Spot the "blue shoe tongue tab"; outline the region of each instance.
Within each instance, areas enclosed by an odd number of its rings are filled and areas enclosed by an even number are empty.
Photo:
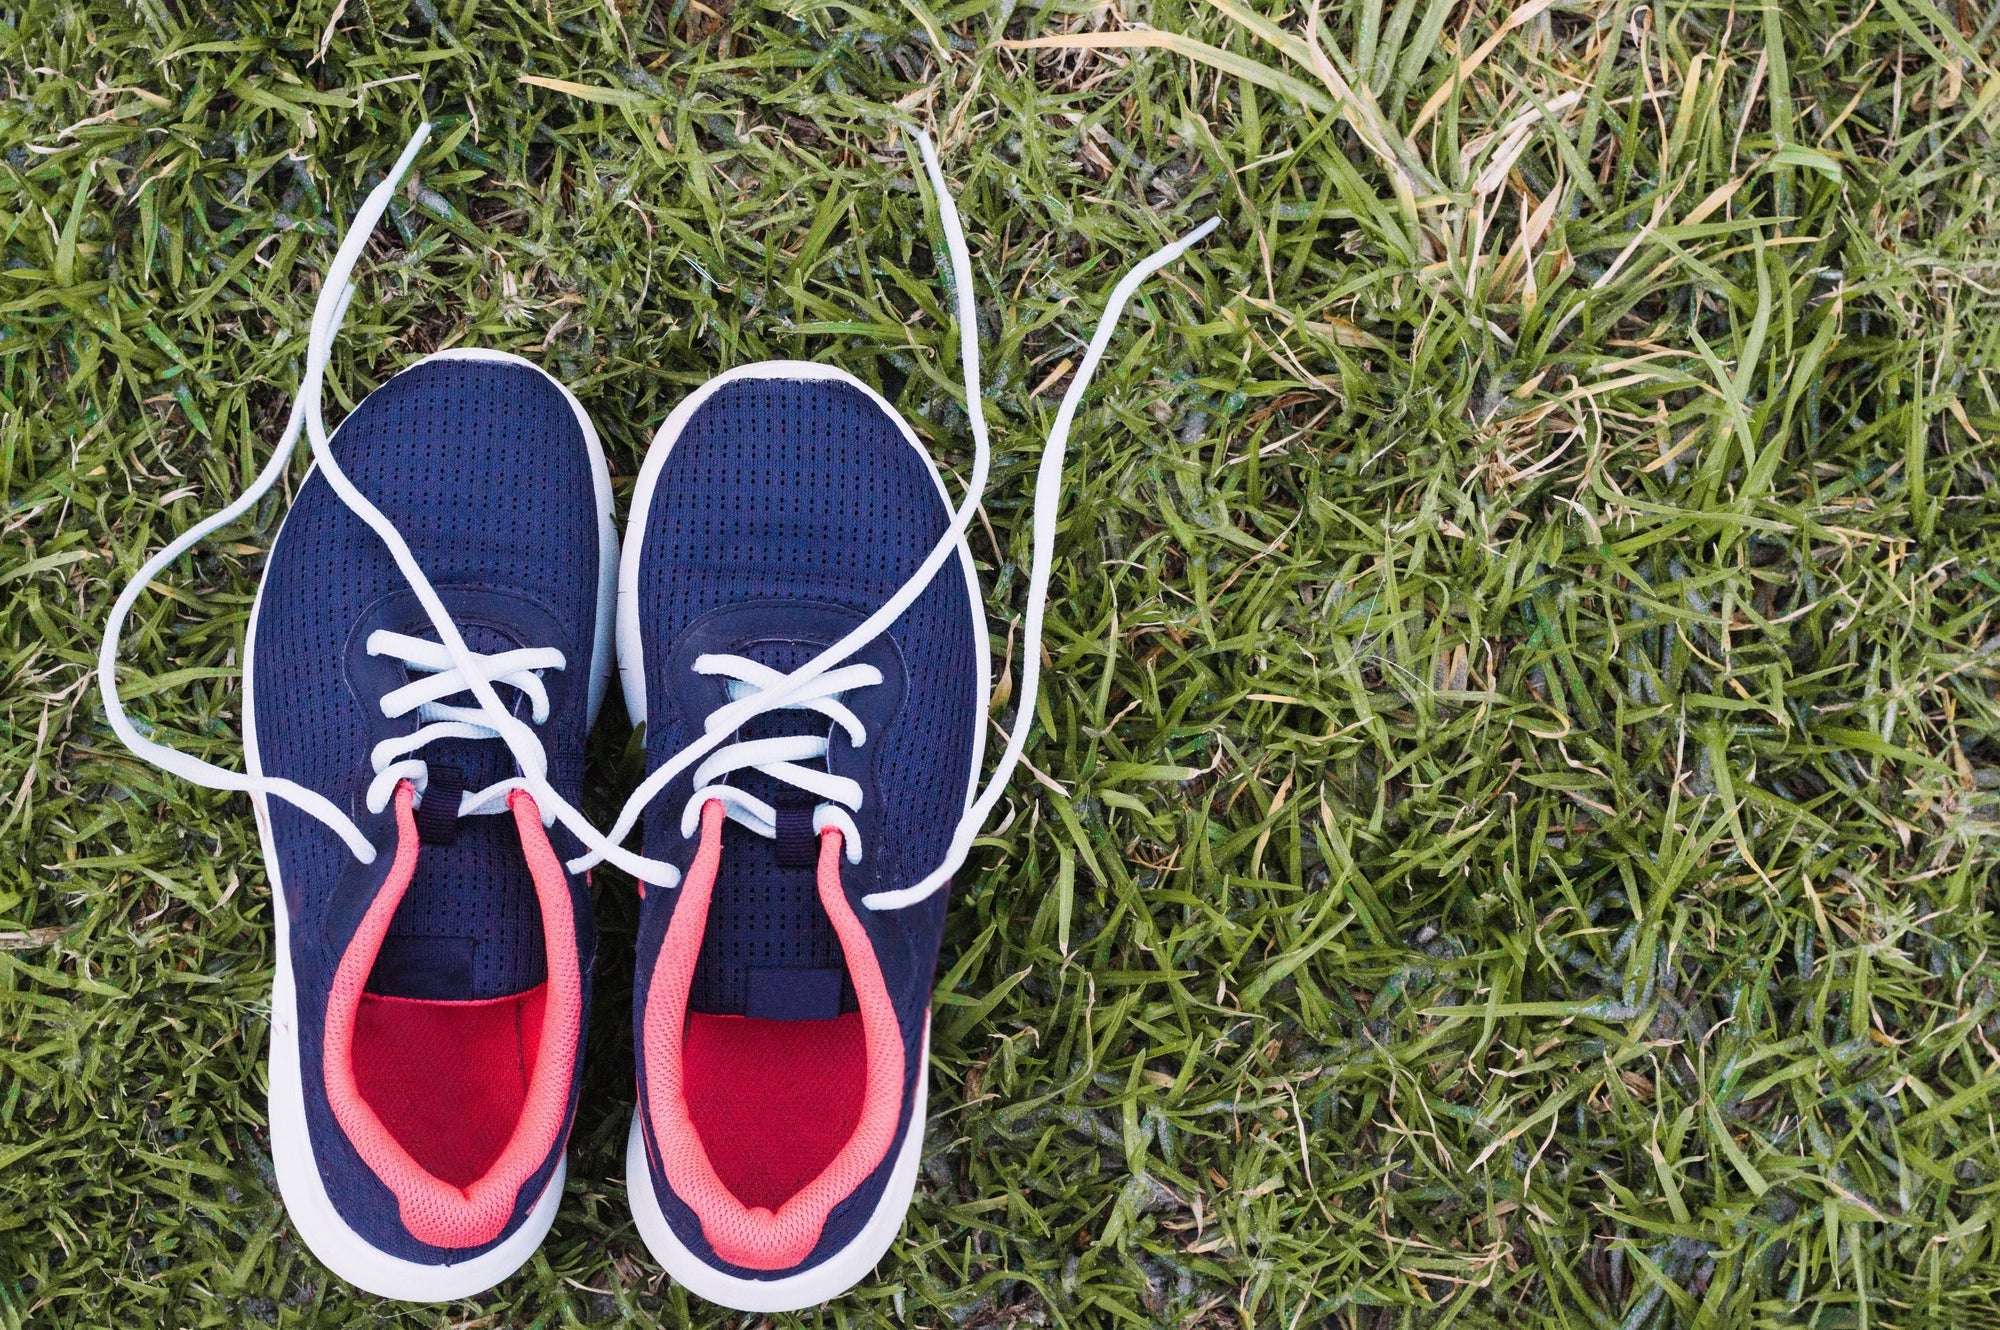
[[[431,1001],[462,1001],[479,994],[476,939],[465,937],[405,936],[392,931],[384,940],[364,990],[382,996]]]
[[[796,869],[815,867],[818,856],[817,838],[812,827],[813,806],[810,802],[795,799],[775,804],[776,819],[775,862],[779,868]]]
[[[840,1015],[844,973],[841,969],[749,967],[747,973],[746,1016],[755,1019],[794,1021],[834,1019]]]
[[[465,774],[460,768],[431,762],[428,766],[428,777],[423,801],[414,812],[420,842],[427,845],[450,845],[456,841],[461,797],[465,788]]]

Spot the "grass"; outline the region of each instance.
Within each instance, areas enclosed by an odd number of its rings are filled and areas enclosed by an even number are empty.
[[[260,464],[287,408],[319,275],[354,204],[426,112],[440,128],[369,260],[330,383],[342,409],[417,354],[460,343],[520,350],[571,383],[608,437],[623,502],[646,437],[680,394],[723,367],[773,355],[834,360],[882,387],[961,476],[970,452],[930,214],[904,126],[932,127],[975,247],[998,462],[976,547],[1008,655],[1037,445],[1099,303],[1125,261],[1216,212],[1224,228],[1138,301],[1082,419],[1069,468],[1034,764],[957,886],[938,990],[931,1124],[915,1212],[875,1279],[802,1322],[830,1326],[1984,1326],[2000,1320],[2000,928],[1992,912],[2000,812],[2000,238],[2000,12],[1972,0],[1351,0],[1312,17],[1225,0],[1078,5],[570,0],[0,1],[0,680],[0,1325],[721,1325],[650,1263],[626,1213],[621,1152],[630,1099],[630,883],[600,875],[606,966],[562,1217],[528,1268],[476,1304],[409,1310],[355,1294],[300,1248],[276,1199],[261,1112],[271,907],[247,807],[143,768],[112,741],[87,673],[111,597],[148,551],[226,500]],[[267,504],[142,603],[125,661],[150,723],[193,751],[235,761],[237,643],[280,507]],[[599,815],[637,779],[637,750],[614,703],[599,732]]]

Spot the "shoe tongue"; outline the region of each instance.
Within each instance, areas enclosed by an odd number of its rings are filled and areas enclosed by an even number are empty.
[[[506,815],[451,818],[447,808],[457,805],[452,786],[474,792],[517,772],[510,751],[499,740],[448,739],[427,744],[413,755],[428,763],[440,803],[428,801],[417,812],[421,835],[425,821],[431,822],[413,877],[368,980],[368,991],[387,996],[432,1000],[482,1000],[522,993],[545,980],[546,967],[538,903],[514,818]],[[523,644],[485,624],[460,623],[460,632],[473,653],[490,654],[516,649]],[[530,702],[513,687],[496,685],[500,700],[525,719],[531,715]],[[468,691],[442,700],[447,706],[475,706],[473,695]],[[411,629],[411,635],[438,640],[427,624]],[[411,728],[427,723],[412,714]]]
[[[511,636],[482,623],[474,622],[459,625],[460,634],[471,651],[481,654],[494,654],[519,648],[521,644]]]
[[[760,642],[749,645],[740,654],[782,674],[789,674],[810,662],[823,648],[817,644],[788,642]],[[777,710],[760,715],[744,728],[745,737],[767,737],[784,734],[815,733],[830,723],[820,713],[804,710]]]
[[[838,938],[817,896],[816,851],[810,832],[810,809],[818,802],[812,795],[751,768],[730,775],[729,783],[781,808],[781,841],[764,838],[732,822],[725,825],[723,851],[690,997],[691,1010],[771,1020],[825,1020],[856,1008]],[[740,739],[827,734],[832,722],[814,711],[787,710],[763,713],[740,729]],[[784,674],[808,663],[824,646],[813,642],[768,641],[747,644],[737,653]],[[803,823],[806,844],[793,844]]]
[[[818,899],[816,873],[812,867],[785,867],[779,860],[777,844],[732,822],[725,825],[721,857],[690,994],[690,1008],[699,1013],[777,1020],[824,1020],[856,1008],[837,933]]]

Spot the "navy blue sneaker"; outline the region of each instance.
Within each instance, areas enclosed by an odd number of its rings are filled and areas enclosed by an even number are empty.
[[[1143,263],[1116,291],[1053,429],[1038,479],[1019,713],[1001,761],[982,791],[979,781],[990,696],[989,636],[966,532],[988,472],[969,267],[959,223],[927,140],[921,141],[953,262],[976,457],[968,492],[956,510],[917,435],[889,403],[850,374],[802,361],[755,364],[718,376],[676,407],[655,438],[639,477],[621,560],[618,608],[619,660],[627,707],[645,725],[646,779],[607,838],[616,843],[642,821],[647,856],[634,999],[639,1098],[628,1142],[627,1183],[639,1232],[673,1278],[706,1299],[747,1312],[794,1310],[834,1297],[866,1275],[895,1239],[911,1199],[923,1147],[930,990],[945,920],[946,887],[1017,763],[1033,711],[1060,470],[1069,421],[1130,291],[1208,228]]]
[[[891,406],[855,379],[817,365],[775,362],[721,375],[680,406],[652,446],[639,481],[621,575],[621,676],[635,719],[645,719],[647,767],[657,771],[722,716],[732,739],[677,775],[646,809],[645,847],[681,872],[679,889],[645,892],[633,1010],[641,1073],[627,1177],[641,1234],[674,1278],[705,1298],[745,1310],[782,1310],[823,1301],[862,1277],[895,1237],[911,1195],[921,1150],[930,981],[943,926],[944,891],[901,909],[871,910],[864,899],[914,882],[945,857],[978,775],[989,676],[987,641],[971,555],[958,537],[948,567],[898,620],[785,704],[740,719],[732,714],[853,631],[904,583],[950,527],[952,511],[930,458]]]
[[[151,559],[114,609],[99,666],[111,723],[135,752],[197,782],[252,794],[279,927],[269,1070],[270,1141],[279,1186],[296,1232],[333,1273],[372,1293],[422,1302],[466,1297],[496,1284],[530,1257],[550,1225],[563,1190],[565,1148],[577,1095],[595,947],[588,881],[563,863],[601,841],[576,814],[588,731],[609,680],[616,555],[608,471],[593,427],[574,396],[529,362],[497,353],[454,351],[431,356],[373,391],[329,438],[317,415],[328,350],[344,309],[352,265],[422,135],[357,217],[316,310],[300,397],[276,457],[246,495]],[[241,513],[281,476],[302,428],[316,455],[271,551],[251,617],[243,667],[246,773],[214,767],[139,735],[120,706],[113,676],[118,636],[138,592],[202,535]]]

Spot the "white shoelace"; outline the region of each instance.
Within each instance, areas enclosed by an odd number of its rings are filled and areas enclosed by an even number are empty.
[[[984,416],[972,269],[960,219],[929,138],[913,130],[936,199],[952,270],[966,403],[975,449],[971,478],[953,520],[922,563],[897,591],[861,624],[799,669],[768,681],[709,715],[702,734],[649,775],[629,798],[606,838],[616,844],[629,834],[652,799],[685,769],[704,758],[752,717],[794,706],[818,680],[880,635],[912,605],[960,545],[983,496],[990,465],[990,442]],[[962,863],[1022,757],[1038,694],[1043,623],[1052,559],[1061,474],[1072,422],[1128,300],[1151,274],[1178,259],[1220,224],[1214,217],[1179,240],[1159,250],[1130,269],[1113,290],[1050,429],[1037,472],[1032,515],[1032,553],[1021,654],[1024,675],[1014,722],[999,762],[983,788],[969,799],[941,861],[922,878],[908,887],[865,895],[862,904],[879,911],[921,902],[945,884]],[[601,857],[594,850],[569,863],[573,871],[589,866]],[[815,811],[816,828],[839,807],[828,802]],[[645,879],[676,887],[680,874],[664,864],[670,876]]]
[[[842,832],[844,852],[851,863],[861,862],[861,838],[850,812],[860,810],[865,793],[858,782],[827,770],[798,764],[826,758],[829,747],[828,736],[798,735],[741,741],[716,749],[696,769],[692,779],[696,788],[684,805],[681,823],[683,837],[692,839],[698,831],[703,808],[710,801],[722,802],[727,816],[765,838],[777,836],[777,812],[771,805],[724,781],[729,774],[750,768],[822,799],[812,818],[815,835],[831,826]],[[866,727],[840,699],[848,690],[880,684],[884,678],[878,668],[863,664],[828,670],[783,704],[766,709],[812,711],[829,719],[856,749],[867,741]],[[752,659],[716,652],[696,657],[694,672],[727,678],[731,702],[760,699],[765,693],[785,685],[787,676]],[[708,719],[711,727],[717,724],[720,708]]]
[[[485,811],[510,788],[526,789],[536,801],[545,823],[559,821],[600,857],[637,876],[651,877],[659,866],[608,841],[548,783],[546,754],[532,729],[501,702],[494,683],[522,681],[538,668],[559,668],[560,653],[536,648],[534,658],[549,664],[525,666],[517,659],[495,673],[495,659],[472,651],[395,525],[350,481],[333,455],[321,411],[322,390],[332,344],[355,290],[350,277],[361,253],[430,132],[429,123],[419,127],[384,180],[365,199],[335,255],[315,307],[307,348],[305,375],[278,446],[260,474],[232,504],[194,526],[148,560],[114,603],[98,658],[98,678],[111,728],[134,754],[172,774],[202,786],[284,799],[333,829],[362,863],[373,863],[378,852],[347,813],[321,793],[288,779],[230,770],[156,742],[139,733],[126,712],[116,683],[116,660],[123,629],[137,598],[167,567],[208,534],[242,516],[282,478],[301,432],[306,434],[319,472],[343,503],[376,532],[419,601],[439,640],[401,639],[420,655],[405,661],[436,676],[422,685],[472,693],[475,705],[441,714],[423,742],[442,737],[496,738],[507,746],[522,775],[462,798],[461,811]],[[371,807],[393,792],[395,781],[381,779],[402,755],[376,749],[378,777],[369,790]],[[421,762],[399,768],[413,779]],[[400,743],[411,745],[426,732],[421,729]],[[533,696],[539,686],[521,688]]]
[[[775,835],[773,809],[719,781],[730,772],[755,767],[822,796],[814,828],[840,827],[851,859],[859,860],[860,844],[847,810],[860,807],[860,789],[822,783],[841,779],[797,764],[825,756],[825,740],[811,755],[803,748],[756,747],[785,741],[725,742],[756,716],[791,708],[827,713],[857,746],[867,735],[829,712],[843,692],[878,681],[837,670],[909,609],[960,545],[983,496],[992,458],[982,399],[972,268],[959,216],[928,136],[913,130],[937,203],[952,269],[967,412],[976,448],[971,478],[951,524],[905,583],[865,621],[797,670],[782,675],[739,657],[702,658],[732,680],[731,701],[708,715],[703,732],[647,777],[629,798],[609,833],[600,832],[547,783],[545,751],[531,729],[500,702],[494,683],[533,677],[534,666],[473,653],[395,526],[349,480],[332,455],[319,403],[332,345],[354,292],[353,267],[430,131],[427,123],[418,129],[389,173],[368,195],[338,249],[315,308],[307,349],[306,373],[279,444],[262,472],[232,504],[191,528],[148,560],[115,602],[98,658],[99,681],[112,729],[134,754],[197,785],[285,799],[335,830],[361,862],[373,863],[377,852],[350,817],[324,795],[287,779],[232,771],[152,741],[133,726],[116,688],[116,657],[124,625],[137,598],[165,568],[208,534],[246,513],[283,475],[302,429],[321,473],[340,499],[378,534],[426,612],[439,642],[404,637],[426,653],[405,661],[435,675],[435,686],[472,693],[477,706],[433,713],[432,737],[494,737],[506,744],[523,775],[463,798],[461,810],[484,811],[503,787],[527,789],[547,822],[561,821],[587,849],[567,866],[578,872],[607,861],[647,883],[674,889],[682,876],[673,865],[620,847],[653,799],[682,772],[716,754],[696,772],[695,785],[715,790],[739,821],[764,835]],[[1015,719],[999,762],[978,795],[970,797],[941,862],[912,886],[863,897],[871,910],[898,908],[928,898],[958,869],[1020,760],[1033,719],[1062,467],[1074,417],[1129,299],[1148,276],[1178,259],[1220,223],[1214,218],[1132,267],[1115,287],[1056,414],[1038,467],[1032,514],[1032,553],[1021,655],[1023,675]],[[385,774],[416,746],[421,729],[388,754],[379,746],[370,806]]]
[[[412,780],[420,803],[430,784],[428,763],[405,756],[439,739],[492,739],[501,737],[478,709],[447,705],[441,700],[470,690],[468,682],[439,643],[377,629],[366,642],[368,654],[396,659],[410,672],[426,675],[384,695],[379,706],[385,717],[398,718],[414,710],[426,724],[413,733],[384,740],[371,751],[371,762],[376,774],[365,795],[370,814],[381,814],[401,780]],[[533,725],[546,723],[551,705],[539,671],[565,669],[565,654],[554,648],[525,648],[472,656],[478,672],[489,682],[511,686],[528,697]],[[509,777],[478,791],[462,791],[457,817],[508,813],[506,795],[514,789],[529,789],[523,777]]]

